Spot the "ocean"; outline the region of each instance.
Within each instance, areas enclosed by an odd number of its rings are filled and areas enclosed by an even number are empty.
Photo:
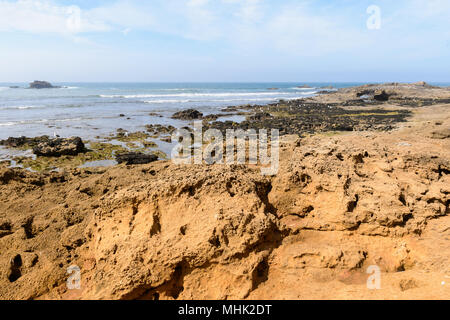
[[[314,95],[324,87],[331,86],[339,88],[361,85],[363,83],[52,83],[63,88],[58,89],[25,89],[29,85],[25,83],[0,83],[0,139],[5,139],[11,136],[26,136],[30,137],[56,134],[62,137],[78,136],[89,140],[101,136],[107,136],[115,132],[119,128],[132,132],[144,130],[146,124],[170,124],[177,127],[185,126],[187,122],[170,119],[171,114],[184,109],[195,108],[206,115],[220,112],[223,107],[247,104],[265,104],[275,102],[281,99],[285,100],[302,98]],[[228,120],[241,121],[244,117],[232,116],[218,119],[222,121]],[[153,116],[149,113],[157,113],[164,117]],[[9,88],[16,85],[22,88]],[[300,88],[305,85],[309,87]]]
[[[59,135],[63,137],[79,136],[85,139],[94,139],[98,136],[108,135],[115,132],[118,127],[132,132],[143,130],[146,124],[169,124],[180,127],[187,123],[170,119],[171,114],[184,109],[194,108],[206,114],[218,113],[223,107],[246,104],[263,104],[275,102],[281,99],[294,99],[314,95],[320,87],[334,84],[310,84],[311,88],[296,88],[303,83],[52,83],[63,88],[59,89],[26,89],[27,83],[1,83],[0,88],[0,140],[12,136],[22,136]],[[164,117],[152,116],[148,113],[158,113]],[[237,119],[221,118],[221,120],[241,120]],[[16,85],[22,88],[9,88]],[[119,117],[122,113],[126,117]]]

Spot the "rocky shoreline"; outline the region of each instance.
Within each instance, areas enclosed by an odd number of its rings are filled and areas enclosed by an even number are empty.
[[[225,133],[226,129],[278,129],[281,135],[295,134],[301,137],[313,134],[333,134],[341,132],[364,131],[391,131],[399,124],[408,120],[416,108],[425,107],[440,104],[450,103],[450,95],[448,89],[430,86],[425,83],[407,84],[392,83],[381,85],[368,85],[337,90],[329,89],[315,97],[296,100],[284,101],[266,105],[256,105],[234,106],[222,109],[220,113],[205,115],[194,109],[186,110],[173,114],[172,118],[188,121],[202,120],[204,129],[218,129]],[[146,127],[147,132],[129,132],[119,128],[116,133],[92,142],[97,148],[101,143],[101,150],[89,149],[84,152],[77,150],[70,152],[70,149],[51,153],[47,152],[36,152],[36,142],[43,142],[41,148],[45,147],[50,150],[49,144],[59,145],[69,139],[61,140],[44,137],[29,138],[25,137],[11,137],[0,144],[9,148],[32,151],[38,157],[17,156],[7,160],[19,166],[33,170],[42,171],[76,167],[92,161],[108,161],[116,158],[117,153],[137,152],[142,155],[149,154],[158,155],[160,159],[165,159],[169,156],[158,148],[156,141],[172,144],[171,134],[177,129],[175,127],[149,123]],[[245,116],[245,120],[240,122],[222,121],[221,118],[235,115]],[[80,141],[89,145],[91,141]],[[65,161],[60,161],[63,155]],[[108,148],[110,153],[104,152]],[[70,139],[82,139],[77,137]]]
[[[389,84],[368,87],[384,90],[390,99],[382,102],[366,97],[358,99],[356,94],[368,88],[349,88],[299,101],[290,101],[264,106],[235,107],[232,112],[248,112],[247,119],[241,126],[282,124],[284,129],[280,147],[280,171],[275,177],[262,176],[257,166],[233,165],[176,165],[168,161],[157,161],[142,165],[140,156],[119,145],[85,143],[88,152],[57,157],[36,157],[42,161],[58,161],[63,170],[35,172],[0,164],[0,299],[308,299],[447,299],[450,295],[450,111],[449,88],[435,88],[422,84],[405,85]],[[79,168],[72,166],[89,158],[104,157],[113,150],[124,152],[123,163],[110,168]],[[147,133],[118,133],[110,139],[122,139],[122,143],[141,142],[160,129],[167,135],[175,128],[151,125]],[[74,265],[80,268],[82,277],[81,290],[67,290],[67,268]],[[381,273],[381,290],[369,290],[367,269],[376,265]],[[12,147],[39,145],[46,141],[27,138],[9,141]],[[216,120],[206,120],[206,124],[215,125]]]

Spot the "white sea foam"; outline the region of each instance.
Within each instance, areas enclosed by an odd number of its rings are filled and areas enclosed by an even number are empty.
[[[207,102],[228,102],[232,103],[234,102],[238,102],[255,101],[253,102],[262,101],[275,101],[284,98],[284,100],[291,100],[300,99],[305,96],[312,95],[316,93],[316,91],[312,91],[308,92],[296,93],[303,96],[287,97],[283,97],[275,96],[271,97],[255,98],[248,97],[246,96],[242,98],[226,99],[206,99],[202,100],[196,99],[187,99],[183,100],[177,99],[169,99],[147,100],[143,102],[150,104],[176,103],[184,103]]]
[[[197,90],[202,90],[198,88],[166,88],[164,89],[158,89],[156,90],[165,91],[180,91]]]
[[[296,90],[303,91],[307,90],[316,89],[315,87],[308,88],[304,88],[294,87],[290,89]]]
[[[80,121],[93,119],[91,117],[87,117],[85,118],[81,117],[77,117],[75,118],[54,119],[47,119],[33,120],[13,121],[2,123],[0,123],[0,126],[9,126],[20,125],[33,124],[44,123],[61,122]]]
[[[15,122],[8,122],[4,123],[0,123],[0,126],[12,126],[18,124]]]
[[[167,99],[165,100],[163,99],[159,100],[156,100],[144,101],[145,103],[149,103],[149,104],[153,103],[154,104],[171,103],[181,103],[196,102],[193,100],[185,100]]]
[[[252,92],[240,93],[228,92],[226,93],[193,93],[171,94],[164,95],[162,94],[148,94],[126,95],[100,95],[100,97],[105,98],[123,98],[127,99],[140,98],[165,98],[172,97],[170,98],[183,97],[189,98],[202,97],[239,97],[262,96],[275,96],[290,95],[293,93],[285,92]]]
[[[76,121],[80,121],[90,119],[92,118],[82,118],[78,117],[80,118],[75,118],[59,119],[52,120],[50,121],[57,122],[61,122]]]
[[[27,120],[17,121],[13,121],[2,123],[0,123],[0,126],[11,126],[18,125],[31,124],[42,123],[46,123],[50,120],[46,119],[42,119],[38,120]]]
[[[191,103],[200,102],[237,102],[242,101],[240,102],[249,101],[270,101],[277,100],[277,98],[267,97],[269,98],[256,98],[250,99],[246,98],[236,99],[217,99],[197,100],[193,99],[185,100],[170,99],[164,100],[150,100],[144,101],[145,103],[152,104],[173,103],[188,103],[193,102]]]
[[[309,91],[307,92],[303,92],[299,94],[306,95],[312,95],[317,93],[317,91]]]
[[[0,107],[0,110],[23,110],[28,109],[41,108],[38,106],[32,106],[26,105],[28,106],[12,106]]]

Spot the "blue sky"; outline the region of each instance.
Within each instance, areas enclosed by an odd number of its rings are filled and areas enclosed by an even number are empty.
[[[43,79],[54,81],[154,81],[158,82],[209,81],[362,81],[419,81],[450,82],[450,0],[338,0],[334,1],[316,0],[80,0],[0,0],[0,82],[10,82]],[[369,29],[366,22],[373,17],[373,11],[368,13],[367,9],[375,4],[380,10],[380,29]]]

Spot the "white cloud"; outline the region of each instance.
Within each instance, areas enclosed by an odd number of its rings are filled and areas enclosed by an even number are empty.
[[[445,16],[448,22],[449,18],[450,10],[450,1],[446,0],[414,0],[410,2],[409,7],[415,14],[416,17],[426,18],[440,16]]]
[[[78,42],[89,43],[80,37],[89,38],[89,32],[115,32],[126,35],[131,31],[147,31],[199,41],[210,41],[219,40],[233,50],[241,50],[245,53],[260,50],[274,50],[294,55],[307,56],[322,55],[334,52],[351,51],[356,48],[363,49],[379,41],[381,33],[394,47],[398,41],[394,36],[400,34],[413,45],[426,39],[414,39],[415,33],[407,26],[416,22],[407,20],[412,16],[430,23],[440,21],[428,17],[448,17],[450,10],[450,0],[411,0],[400,5],[401,9],[395,12],[383,11],[383,26],[381,31],[368,36],[365,26],[365,10],[360,12],[361,19],[360,27],[351,20],[355,19],[340,6],[332,5],[326,10],[317,10],[318,6],[313,1],[286,1],[274,3],[266,0],[154,0],[150,1],[116,0],[92,9],[81,10],[75,6],[58,5],[56,1],[44,0],[0,0],[0,31],[22,31],[36,33],[53,33],[76,36]]]
[[[190,0],[187,2],[187,6],[192,7],[196,7],[203,6],[207,4],[208,4],[209,0]]]
[[[28,0],[20,0],[16,2],[4,1],[0,1],[0,31],[21,31],[33,33],[48,33],[71,34],[82,32],[103,31],[107,31],[108,27],[104,24],[86,20],[83,16],[81,10],[76,6],[57,6],[48,1]]]

